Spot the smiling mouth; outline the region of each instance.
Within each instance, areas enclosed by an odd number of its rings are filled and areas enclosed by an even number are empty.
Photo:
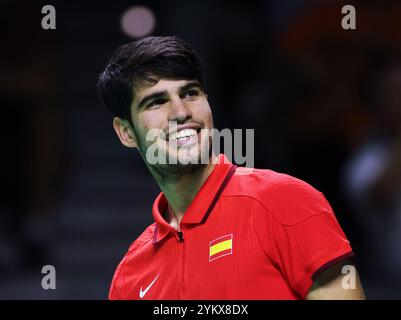
[[[200,130],[190,129],[184,129],[177,132],[173,133],[168,137],[168,141],[178,141],[176,142],[186,141],[190,139],[192,137],[197,135]]]
[[[201,128],[186,128],[170,134],[166,137],[167,142],[170,143],[180,146],[188,144],[192,144],[195,143],[200,140],[200,136]]]

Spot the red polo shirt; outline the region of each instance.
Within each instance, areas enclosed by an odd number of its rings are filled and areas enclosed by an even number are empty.
[[[131,246],[116,270],[110,289],[109,299],[290,299],[304,299],[315,279],[325,268],[353,255],[350,244],[339,225],[329,204],[323,195],[305,182],[290,176],[269,170],[238,168],[220,154],[220,163],[216,165],[187,210],[180,224],[180,232],[174,229],[163,217],[168,202],[162,192],[153,204],[154,223],[147,228]]]

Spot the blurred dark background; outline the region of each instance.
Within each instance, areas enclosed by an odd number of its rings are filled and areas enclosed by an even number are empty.
[[[217,128],[255,128],[255,167],[272,169],[299,177],[323,192],[331,204],[357,256],[357,263],[368,299],[401,299],[401,37],[401,3],[397,1],[314,1],[310,0],[238,1],[122,1],[35,1],[2,1],[0,66],[1,154],[0,249],[0,299],[106,299],[114,270],[130,244],[152,222],[151,205],[159,190],[136,151],[123,148],[112,129],[112,117],[100,105],[96,90],[97,77],[118,45],[146,35],[177,35],[191,44],[204,59],[206,84]],[[57,290],[43,290],[41,268],[49,264],[57,269]],[[56,7],[56,30],[43,30],[41,9],[46,3]],[[347,3],[356,7],[356,30],[343,30],[341,9]]]

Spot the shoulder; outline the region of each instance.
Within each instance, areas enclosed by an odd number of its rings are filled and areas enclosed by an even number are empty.
[[[125,254],[116,271],[116,273],[117,273],[127,259],[131,258],[134,255],[148,244],[152,242],[153,237],[155,228],[156,227],[156,223],[152,223],[154,224],[149,225],[137,239],[129,246],[128,250]]]
[[[156,223],[153,223],[147,227],[143,232],[130,246],[126,255],[129,255],[133,253],[144,246],[153,239],[155,227],[156,227]]]
[[[323,213],[331,213],[332,209],[323,194],[305,181],[289,175],[266,169],[257,169],[237,168],[237,171],[233,177],[233,182],[228,192],[229,195],[238,195],[250,197],[257,201],[265,210],[265,212],[272,216],[282,225],[295,225],[315,215]]]
[[[124,271],[127,261],[129,261],[139,252],[149,244],[152,240],[156,223],[153,223],[145,229],[145,231],[129,246],[128,250],[118,265],[113,277],[110,289],[109,295],[109,299],[119,299],[123,298],[121,294],[122,290],[124,286]]]

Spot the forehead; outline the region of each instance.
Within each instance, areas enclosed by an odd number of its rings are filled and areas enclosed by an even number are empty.
[[[172,93],[176,92],[182,87],[190,83],[199,83],[195,80],[174,80],[160,79],[156,84],[152,84],[148,82],[141,83],[139,86],[134,89],[135,93],[134,97],[134,101],[140,101],[144,97],[155,93],[168,91],[166,92]]]

